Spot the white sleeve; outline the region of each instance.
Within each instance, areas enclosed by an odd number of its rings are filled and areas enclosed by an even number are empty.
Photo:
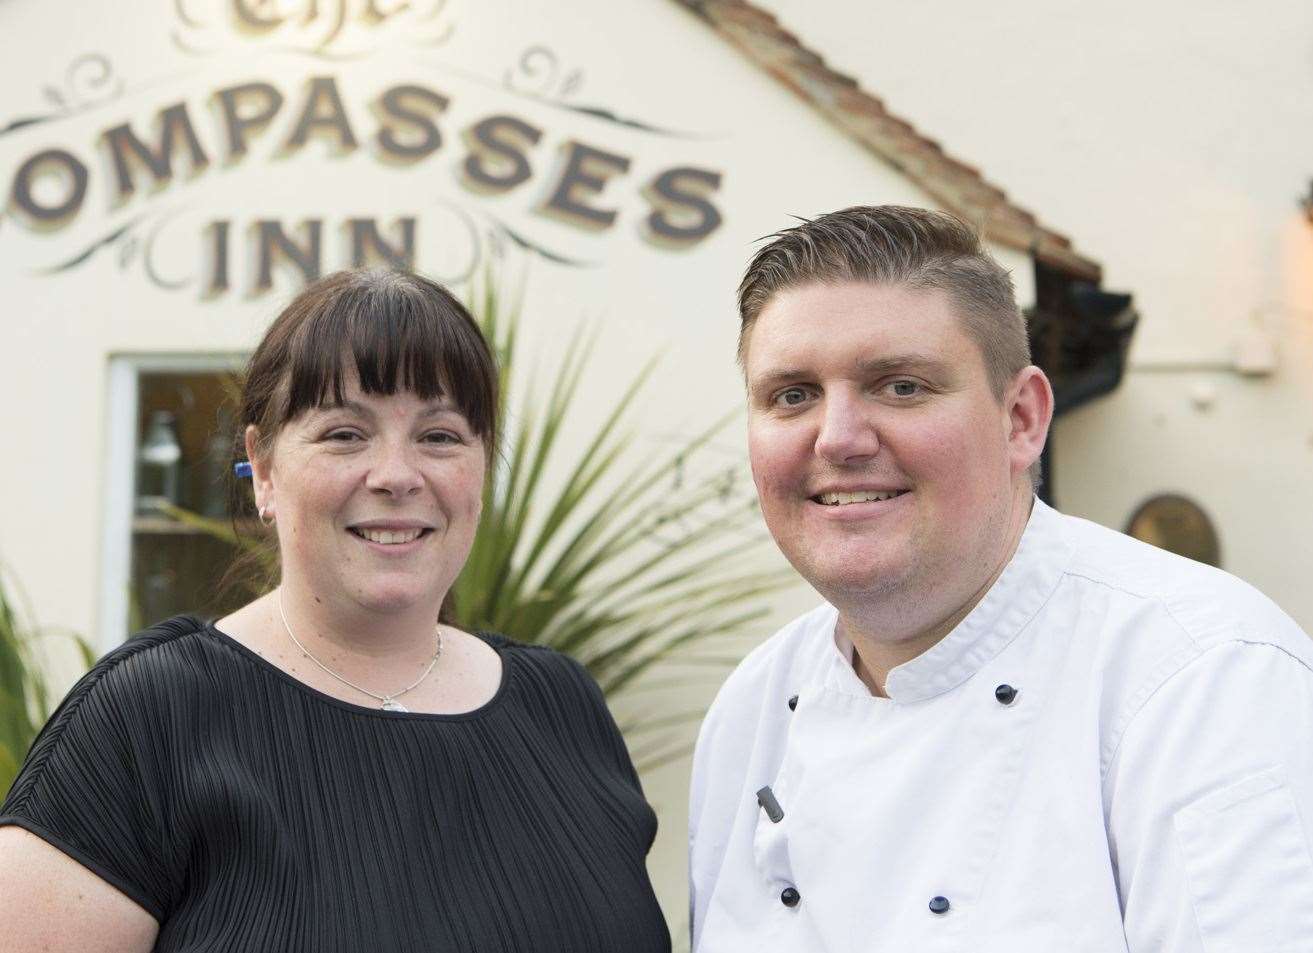
[[[740,666],[721,689],[711,706],[700,730],[693,757],[689,809],[689,926],[692,952],[696,953],[712,896],[725,872],[751,756],[755,750],[761,708],[770,701],[759,680]],[[731,859],[729,869],[735,869]]]
[[[1121,735],[1105,773],[1104,792],[1111,852],[1117,875],[1128,951],[1137,953],[1307,953],[1313,945],[1313,670],[1278,646],[1235,641],[1210,648],[1178,670],[1146,698]]]
[[[688,825],[689,891],[689,919],[690,951],[697,950],[696,942],[710,894],[710,889],[719,870],[709,870],[709,863],[724,853],[709,850],[705,841],[699,839],[699,827],[707,807],[711,753],[714,743],[712,739],[716,732],[717,710],[714,703],[701,726],[693,757],[690,789]]]

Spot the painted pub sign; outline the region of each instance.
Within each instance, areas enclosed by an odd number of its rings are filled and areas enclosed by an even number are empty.
[[[545,45],[529,44],[512,61],[479,69],[446,55],[460,28],[444,0],[175,0],[171,19],[157,21],[187,67],[158,75],[141,61],[128,68],[106,53],[88,49],[42,87],[46,111],[0,118],[0,147],[15,158],[5,170],[10,200],[0,241],[28,272],[58,276],[106,253],[156,286],[207,299],[265,293],[281,267],[303,282],[340,267],[390,263],[422,270],[447,283],[463,283],[489,254],[509,244],[558,266],[584,268],[602,263],[609,232],[632,228],[656,254],[694,249],[721,226],[724,171],[707,159],[707,135],[626,116],[587,94],[586,74]],[[281,195],[317,194],[322,213],[290,208]]]

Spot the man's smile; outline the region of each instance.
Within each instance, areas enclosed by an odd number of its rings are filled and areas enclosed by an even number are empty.
[[[840,490],[821,492],[808,498],[813,502],[828,506],[840,506],[866,502],[879,502],[889,500],[902,495],[908,491],[904,489],[896,489],[884,490],[867,489],[861,490],[844,491]]]

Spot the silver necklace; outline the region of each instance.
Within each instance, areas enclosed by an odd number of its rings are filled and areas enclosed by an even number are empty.
[[[380,702],[383,710],[398,712],[409,712],[407,708],[395,700],[420,685],[434,669],[442,653],[443,647],[443,636],[440,628],[436,629],[437,641],[436,651],[424,671],[413,683],[398,691],[387,695],[381,695],[354,683],[329,668],[308,651],[295,636],[286,618],[282,600],[281,588],[279,588],[277,598],[279,613],[286,631],[293,642],[305,657],[327,674],[342,683]]]

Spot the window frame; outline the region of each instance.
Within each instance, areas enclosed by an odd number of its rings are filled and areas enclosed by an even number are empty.
[[[144,373],[225,373],[242,372],[250,355],[245,352],[191,352],[164,354],[111,354],[108,358],[102,522],[98,608],[94,647],[100,655],[123,643],[132,632],[128,631],[135,501],[136,461],[139,448],[140,377]]]

